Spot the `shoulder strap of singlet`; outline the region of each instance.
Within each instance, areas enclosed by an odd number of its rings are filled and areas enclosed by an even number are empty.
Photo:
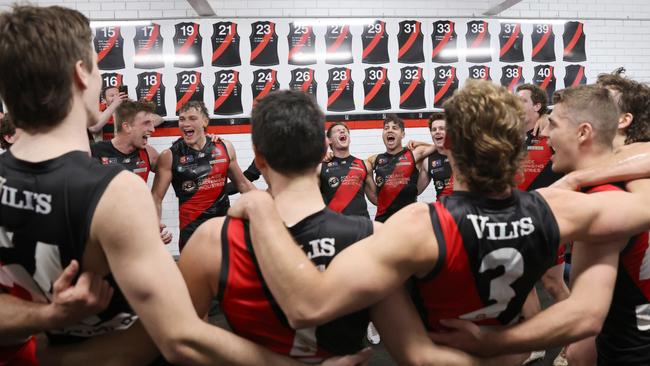
[[[229,246],[230,246],[229,239],[229,227],[233,219],[226,215],[221,231],[221,268],[220,272],[218,289],[217,294],[217,300],[221,302],[223,299],[225,291],[227,287],[229,270],[230,255]]]

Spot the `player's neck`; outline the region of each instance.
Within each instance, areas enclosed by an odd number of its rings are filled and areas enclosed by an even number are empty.
[[[90,149],[86,129],[88,117],[87,113],[82,103],[74,101],[70,112],[59,125],[51,129],[33,133],[23,131],[11,149],[12,154],[18,159],[33,162],[38,162],[53,159],[72,151],[85,151],[89,153]]]
[[[600,147],[594,146],[588,151],[583,151],[579,153],[580,158],[577,161],[575,165],[575,170],[579,170],[588,168],[596,166],[603,160],[608,158],[613,154],[613,150],[611,146],[607,147]]]
[[[128,138],[120,134],[116,134],[114,138],[110,141],[116,149],[122,153],[127,155],[135,151],[136,149],[128,140]]]
[[[199,151],[203,149],[203,148],[207,142],[207,137],[204,135],[198,139],[193,143],[188,143],[186,142],[189,148]]]
[[[400,152],[405,148],[400,144],[401,145],[399,145],[392,149],[388,149],[388,147],[386,152],[389,154],[394,155]]]
[[[537,118],[531,118],[531,119],[526,121],[526,122],[524,133],[524,137],[526,133],[534,128],[537,121]]]
[[[350,153],[349,148],[344,148],[346,149],[333,149],[333,153],[334,157],[344,159],[342,158],[346,158],[350,156]]]
[[[615,150],[619,149],[625,145],[625,143],[626,137],[624,133],[621,133],[617,132],[614,138],[613,143],[613,149]]]
[[[444,147],[440,147],[436,146],[436,150],[439,154],[444,155],[448,155],[448,150],[443,148]]]
[[[325,208],[324,202],[318,186],[318,177],[315,173],[289,177],[274,173],[270,180],[270,186],[273,187],[271,192],[274,198],[278,212],[287,226],[292,226],[304,219],[306,217]]]

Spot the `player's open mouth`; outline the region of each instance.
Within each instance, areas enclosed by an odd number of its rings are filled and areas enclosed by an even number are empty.
[[[183,134],[187,137],[192,137],[194,135],[195,131],[194,129],[186,129],[182,130]]]
[[[343,142],[347,141],[347,136],[343,135],[342,134],[339,138],[340,143],[341,142]]]
[[[387,142],[392,143],[396,141],[396,140],[395,136],[389,135],[386,138]]]
[[[434,136],[434,142],[438,144],[440,144],[444,142],[444,136]]]

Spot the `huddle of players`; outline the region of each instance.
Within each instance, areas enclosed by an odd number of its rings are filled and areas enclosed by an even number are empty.
[[[517,96],[487,82],[469,82],[445,104],[447,130],[443,145],[453,171],[456,191],[432,205],[416,203],[394,213],[382,227],[362,217],[340,215],[325,207],[314,173],[325,151],[324,116],[313,100],[300,92],[282,91],[270,94],[256,105],[252,115],[252,136],[257,166],[269,184],[273,197],[259,190],[244,195],[230,211],[233,217],[208,219],[190,237],[176,268],[161,244],[153,202],[142,179],[88,159],[84,128],[97,119],[94,106],[101,86],[87,20],[76,11],[61,8],[18,7],[0,16],[0,70],[7,70],[15,55],[36,54],[8,73],[0,71],[0,93],[24,135],[0,159],[3,193],[0,209],[2,277],[2,356],[12,363],[35,364],[32,334],[47,331],[52,344],[77,342],[78,346],[52,347],[43,360],[66,365],[95,363],[146,364],[157,356],[157,347],[170,362],[181,364],[292,364],[292,358],[314,363],[332,355],[358,352],[369,318],[376,324],[389,351],[400,364],[470,364],[481,363],[518,364],[524,356],[509,356],[500,360],[480,360],[465,353],[432,343],[425,330],[483,325],[512,325],[535,283],[554,262],[560,243],[577,240],[591,242],[580,256],[574,253],[575,280],[570,297],[527,321],[508,328],[494,328],[500,336],[472,328],[469,337],[478,338],[478,343],[466,342],[467,333],[430,334],[439,341],[485,354],[522,352],[577,340],[597,333],[607,312],[614,285],[594,288],[593,283],[614,284],[620,247],[600,243],[650,230],[648,182],[641,180],[628,182],[625,192],[608,188],[590,195],[552,188],[527,193],[513,189],[524,145],[521,123],[525,116]],[[586,149],[605,143],[620,115],[608,90],[591,86],[566,90],[557,101],[547,130],[556,153],[552,161],[563,169],[589,168],[589,164],[570,163]],[[646,269],[635,255],[644,252],[643,240],[635,240],[622,252],[620,272],[627,269],[626,287],[639,303],[621,302],[612,327],[624,326],[643,346],[613,345],[616,360],[642,365],[648,356]],[[177,163],[173,151],[161,153],[156,165],[168,164],[174,172],[199,173],[198,159],[207,158],[213,166],[235,161],[229,147],[204,149],[209,144],[201,134],[206,122],[199,107],[179,121],[183,137]],[[413,174],[412,163],[424,157],[398,146],[399,123],[387,122],[383,132],[388,151],[373,160],[387,171],[376,195],[400,201],[399,183]],[[109,307],[97,316],[91,316],[111,295],[101,277],[111,274],[140,319],[125,316],[115,301],[124,298],[115,293]],[[57,67],[37,62],[57,58],[74,74],[55,71],[45,85],[24,86],[12,81]],[[215,295],[219,300],[236,336],[201,321]],[[181,192],[194,193],[187,202],[226,182],[217,176],[200,187],[179,180]],[[24,94],[46,95],[56,91],[60,102],[34,108],[20,102]],[[625,176],[649,174],[637,163],[645,157],[630,149],[635,163],[618,165],[611,170]],[[359,182],[366,165],[339,155],[336,160],[356,168],[342,179]],[[421,315],[400,286],[408,277],[415,276],[415,301]],[[599,363],[608,364],[605,352],[618,339],[598,339]],[[368,356],[364,353],[332,361],[354,365]],[[103,301],[72,301],[62,293],[96,297]],[[131,140],[146,144],[147,131],[144,126]],[[74,283],[79,261],[86,272]],[[566,179],[584,184],[584,173]],[[190,204],[187,219],[198,214]],[[471,319],[469,324],[444,319]],[[588,162],[610,165],[599,158]],[[390,203],[381,214],[392,214]],[[53,36],[41,42],[42,33]]]

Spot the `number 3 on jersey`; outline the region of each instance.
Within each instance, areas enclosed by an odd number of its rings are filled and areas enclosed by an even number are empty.
[[[490,281],[489,299],[493,304],[475,311],[460,316],[461,319],[473,321],[496,318],[507,308],[508,303],[517,295],[511,285],[524,274],[524,259],[520,252],[514,248],[507,247],[495,250],[487,254],[483,259],[479,270],[479,274],[483,274],[487,271],[503,267],[504,273]]]

